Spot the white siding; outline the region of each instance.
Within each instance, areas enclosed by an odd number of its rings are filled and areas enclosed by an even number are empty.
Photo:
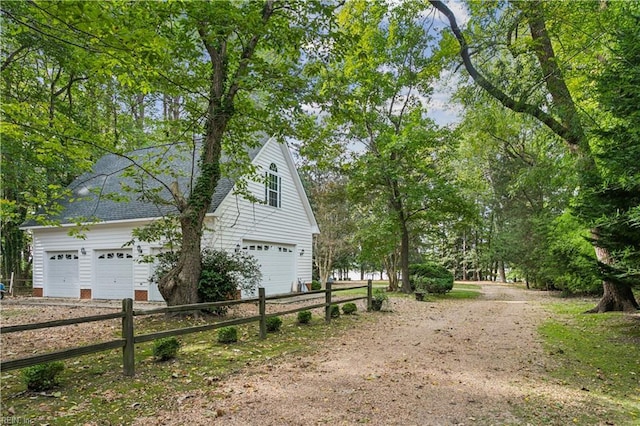
[[[34,257],[33,262],[33,288],[43,288],[45,297],[47,295],[46,270],[47,265],[45,256],[47,252],[56,251],[68,251],[73,250],[78,253],[79,289],[95,289],[96,281],[95,272],[95,252],[100,250],[121,249],[131,238],[132,228],[143,225],[139,222],[116,224],[100,224],[92,225],[88,231],[84,232],[84,239],[70,236],[68,227],[58,227],[33,230]],[[147,290],[148,286],[149,265],[139,263],[135,260],[140,257],[136,247],[132,251],[134,259],[132,272],[133,276],[134,289]],[[81,254],[83,248],[86,254]],[[149,250],[144,246],[142,250]]]
[[[216,220],[208,223],[210,229],[203,237],[203,244],[217,249],[233,250],[237,245],[242,245],[243,240],[250,240],[291,245],[295,247],[294,260],[296,278],[310,283],[312,271],[312,224],[306,212],[301,197],[305,196],[295,184],[292,173],[296,173],[285,156],[289,156],[288,148],[273,140],[268,142],[254,160],[254,164],[262,171],[261,176],[268,170],[271,163],[276,164],[281,181],[281,208],[256,203],[252,203],[238,195],[230,193],[215,212]],[[264,201],[265,191],[264,182],[249,182],[249,191],[259,199]]]
[[[263,204],[253,203],[231,193],[224,199],[213,216],[208,216],[205,224],[207,228],[203,236],[203,246],[232,251],[246,240],[293,246],[294,279],[311,282],[312,266],[312,233],[317,229],[298,178],[288,148],[273,139],[266,144],[253,161],[262,172],[269,170],[270,163],[276,163],[281,184],[281,207],[274,207]],[[96,290],[95,251],[120,249],[132,239],[132,229],[143,225],[149,221],[124,222],[91,225],[89,230],[84,233],[84,239],[68,236],[69,227],[36,228],[32,230],[34,254],[33,265],[33,288],[43,288],[46,296],[46,265],[45,256],[47,251],[76,251],[78,255],[78,274],[79,288]],[[149,278],[153,268],[151,264],[137,262],[140,255],[151,253],[152,246],[141,243],[142,254],[138,253],[137,244],[131,250],[133,257],[133,290],[150,290]],[[250,182],[249,190],[260,200],[264,200],[265,190],[263,182]],[[80,252],[84,248],[86,255]]]
[[[148,275],[149,279],[148,300],[151,301],[156,301],[163,302],[164,298],[162,296],[155,281],[151,281],[151,278],[157,267],[157,262],[153,262],[155,263],[149,264],[149,270]],[[163,252],[163,249],[160,247],[152,247],[150,253],[155,256]]]

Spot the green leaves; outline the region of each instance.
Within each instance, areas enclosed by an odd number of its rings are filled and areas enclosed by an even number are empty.
[[[398,259],[407,265],[409,240],[418,241],[429,227],[442,220],[443,215],[452,214],[460,204],[452,185],[448,181],[451,174],[447,168],[450,140],[446,131],[439,129],[426,116],[428,100],[432,91],[431,84],[438,76],[441,68],[441,57],[436,57],[434,40],[428,33],[431,17],[424,13],[424,3],[409,1],[394,6],[380,0],[375,2],[355,0],[346,3],[338,13],[337,21],[344,43],[329,63],[315,64],[317,96],[312,99],[321,111],[318,120],[322,139],[314,139],[303,146],[302,152],[318,153],[325,146],[325,152],[333,153],[349,179],[349,198],[355,202],[355,214],[360,222],[355,240],[362,252],[361,258],[379,263],[386,259],[389,273],[394,276]],[[401,246],[402,256],[396,255]]]

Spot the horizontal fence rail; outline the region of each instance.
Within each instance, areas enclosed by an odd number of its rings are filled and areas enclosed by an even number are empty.
[[[91,316],[52,321],[30,324],[26,324],[11,326],[0,327],[0,334],[5,334],[22,331],[50,328],[69,325],[73,325],[119,318],[124,318],[124,312],[119,312],[117,313]]]
[[[24,331],[44,329],[122,318],[122,338],[48,353],[0,362],[0,371],[4,372],[27,367],[46,362],[57,361],[119,348],[123,349],[123,373],[127,376],[134,376],[135,372],[134,358],[135,344],[147,342],[162,338],[196,333],[236,325],[259,322],[260,338],[266,338],[266,318],[285,315],[316,308],[325,308],[325,321],[331,321],[330,311],[333,304],[367,299],[367,310],[371,311],[372,281],[368,280],[367,285],[333,288],[331,283],[326,283],[326,289],[306,292],[266,296],[264,288],[259,288],[259,296],[246,299],[183,305],[144,310],[133,310],[133,299],[122,299],[122,310],[116,313],[88,316],[76,318],[0,327],[0,335]],[[139,335],[135,335],[134,317],[150,315],[200,311],[220,307],[227,307],[242,304],[258,304],[258,315],[221,321],[209,324],[181,328]],[[325,301],[279,312],[266,313],[266,302],[271,301],[289,299],[312,294],[325,294]],[[333,301],[332,294],[336,292],[360,289],[367,288],[367,295]]]
[[[2,372],[18,369],[31,366],[42,363],[68,359],[90,354],[109,350],[124,347],[126,342],[123,338],[116,340],[110,341],[74,348],[29,357],[2,362],[1,367]]]

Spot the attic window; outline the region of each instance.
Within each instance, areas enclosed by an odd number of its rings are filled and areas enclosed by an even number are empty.
[[[281,207],[281,179],[278,175],[278,171],[277,166],[273,163],[271,163],[269,170],[266,174],[265,189],[265,203],[273,207]]]

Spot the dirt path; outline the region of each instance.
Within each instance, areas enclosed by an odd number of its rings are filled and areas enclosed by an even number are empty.
[[[539,302],[548,297],[543,293],[526,291],[497,284],[482,283],[483,297],[473,300],[427,303],[404,299],[392,299],[393,313],[384,313],[373,330],[356,330],[347,337],[330,340],[327,349],[311,355],[267,366],[248,375],[233,376],[212,394],[192,395],[178,410],[159,413],[154,419],[140,419],[139,425],[182,424],[186,421],[201,424],[246,425],[250,424],[271,425],[355,424],[398,425],[522,424],[517,414],[527,407],[528,401],[543,398],[552,406],[549,410],[564,411],[556,407],[574,405],[565,415],[553,414],[554,424],[571,423],[571,414],[585,403],[579,394],[572,394],[545,379],[545,357],[535,329],[546,315]]]

